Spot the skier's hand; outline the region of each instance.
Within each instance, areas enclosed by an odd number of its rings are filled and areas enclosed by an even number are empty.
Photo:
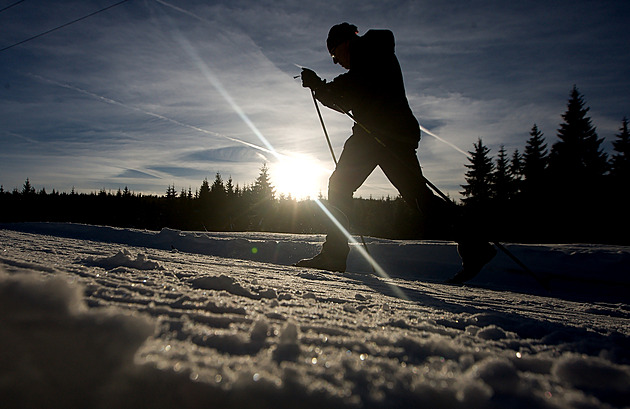
[[[307,68],[303,68],[301,74],[302,86],[310,89],[315,90],[322,86],[326,82],[320,78],[314,71]]]

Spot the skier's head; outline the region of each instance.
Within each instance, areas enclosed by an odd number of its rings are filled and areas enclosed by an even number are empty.
[[[340,44],[352,39],[357,36],[358,32],[358,28],[354,25],[344,22],[345,23],[338,24],[332,27],[329,31],[326,43],[329,52],[333,54],[334,49]]]
[[[343,58],[341,54],[347,54],[348,52],[346,45],[349,41],[357,37],[358,33],[358,28],[354,25],[344,22],[345,23],[338,24],[332,27],[329,31],[326,43],[329,52],[333,58],[334,63],[339,63],[345,68],[349,69],[349,54],[344,56],[348,58]],[[344,48],[344,50],[336,50],[339,48]]]

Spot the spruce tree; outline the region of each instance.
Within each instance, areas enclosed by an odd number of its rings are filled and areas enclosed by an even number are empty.
[[[588,114],[589,109],[585,104],[582,96],[574,85],[567,110],[562,116],[565,122],[561,124],[557,134],[559,141],[553,144],[549,159],[550,186],[546,193],[554,209],[553,217],[549,219],[550,226],[549,233],[558,234],[553,240],[578,242],[583,241],[589,242],[601,240],[606,235],[602,219],[606,203],[604,177],[608,167],[607,157],[600,147],[603,140],[599,138]]]
[[[516,196],[520,193],[522,188],[523,170],[523,157],[520,153],[516,148],[512,155],[509,166],[509,172],[512,179],[512,191],[514,196]]]
[[[523,191],[528,195],[533,195],[542,191],[542,186],[545,181],[548,162],[548,154],[547,145],[544,139],[544,134],[538,128],[535,123],[530,132],[530,139],[527,140],[523,157],[523,174],[524,178],[523,185]]]
[[[616,242],[621,243],[628,244],[629,241],[627,232],[630,230],[630,218],[628,218],[627,203],[627,186],[630,179],[630,135],[628,131],[628,120],[625,116],[622,121],[622,127],[619,129],[620,133],[616,135],[617,139],[613,143],[615,153],[611,159],[610,185],[607,191],[610,195],[610,200],[607,201],[610,220],[607,224],[611,227],[607,233],[607,238]]]
[[[210,193],[215,196],[222,196],[226,194],[225,186],[222,179],[221,175],[218,171],[215,176],[215,179],[213,183],[210,188]]]
[[[35,189],[31,184],[29,178],[27,178],[23,186],[22,193],[23,196],[30,196],[35,194]]]
[[[203,201],[207,201],[209,199],[210,195],[210,186],[208,181],[207,178],[205,178],[199,190],[199,199]]]
[[[560,140],[552,146],[549,165],[556,183],[560,182],[572,189],[578,186],[589,187],[599,182],[607,170],[607,157],[601,148],[603,138],[599,139],[596,130],[587,114],[590,108],[586,107],[583,97],[575,86],[572,90],[567,110],[562,116],[565,122],[560,125],[557,135]]]
[[[510,173],[510,163],[504,145],[501,145],[499,150],[492,182],[493,182],[493,197],[495,204],[501,207],[505,206],[508,201],[513,197],[513,180]]]
[[[250,222],[254,224],[252,228],[264,231],[272,224],[273,214],[273,208],[275,201],[275,192],[271,183],[267,165],[265,163],[261,169],[260,173],[251,189],[251,197],[253,201],[252,211],[254,212],[254,217]]]
[[[175,185],[173,183],[172,187],[170,184],[168,187],[166,192],[166,196],[168,199],[172,199],[176,198],[177,194],[176,193]]]
[[[231,175],[226,183],[225,187],[227,195],[231,198],[232,197],[235,195],[235,189],[232,178]]]
[[[209,204],[208,223],[211,229],[221,231],[225,230],[229,225],[227,218],[227,196],[224,183],[220,173],[216,172],[214,181],[210,187],[209,197],[208,206]]]
[[[492,183],[494,167],[493,158],[489,156],[490,149],[483,145],[482,139],[480,137],[477,143],[473,143],[474,151],[469,151],[470,156],[468,158],[470,163],[465,165],[469,169],[465,175],[466,184],[461,186],[465,189],[460,193],[464,196],[462,200],[465,205],[475,207],[479,207],[489,204],[492,197],[493,187]]]
[[[614,181],[620,181],[626,183],[630,180],[630,134],[628,130],[628,120],[625,116],[622,121],[622,127],[619,129],[620,133],[616,135],[617,139],[613,143],[614,151],[618,152],[611,157],[611,170],[610,174]]]
[[[253,187],[253,191],[254,195],[258,201],[273,201],[275,197],[275,190],[271,183],[267,165],[263,164],[259,175],[255,181]]]

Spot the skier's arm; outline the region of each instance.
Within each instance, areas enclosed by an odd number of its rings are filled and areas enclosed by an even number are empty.
[[[348,112],[352,109],[346,98],[344,98],[346,88],[348,87],[348,83],[351,79],[348,73],[336,77],[332,82],[328,82],[322,79],[312,70],[304,68],[301,75],[302,79],[302,85],[309,88],[314,92],[315,96],[321,103],[330,108],[342,113]]]

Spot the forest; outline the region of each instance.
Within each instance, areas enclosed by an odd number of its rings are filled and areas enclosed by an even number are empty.
[[[604,139],[599,137],[588,113],[583,97],[574,85],[563,120],[557,131],[557,140],[549,145],[542,131],[534,123],[523,151],[508,152],[501,145],[495,158],[480,136],[469,153],[461,202],[454,204],[454,210],[474,220],[483,235],[493,241],[546,243],[573,242],[630,244],[628,233],[630,226],[625,196],[630,178],[630,137],[627,118],[623,118],[618,133],[612,143],[614,152],[608,157],[602,146]],[[191,189],[178,191],[175,186],[169,186],[163,196],[137,194],[126,187],[115,192],[107,191],[84,193],[36,190],[27,178],[21,190],[16,187],[10,192],[0,185],[0,222],[48,221],[53,222],[70,222],[156,230],[166,227],[183,230],[206,231],[268,231],[294,233],[324,233],[328,227],[326,219],[315,200],[298,201],[289,197],[277,197],[269,178],[267,166],[263,165],[257,178],[252,185],[240,187],[217,172],[212,183],[205,179],[194,193]],[[378,199],[355,198],[354,214],[351,218],[352,233],[386,238],[407,239],[442,239],[423,235],[422,218],[404,203],[400,197]]]

